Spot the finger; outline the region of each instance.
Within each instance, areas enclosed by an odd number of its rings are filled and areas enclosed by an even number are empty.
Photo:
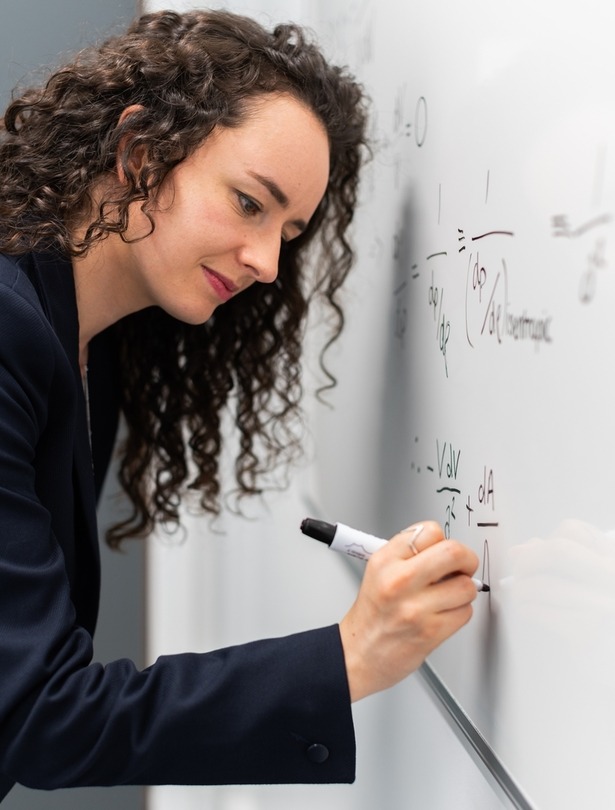
[[[449,578],[454,578],[459,575],[463,575],[467,578],[471,578],[479,564],[478,556],[471,549],[455,540],[449,540],[445,542],[434,542],[416,555],[405,550],[405,557],[400,560],[405,564],[396,569],[395,577],[398,587],[409,592],[417,592],[431,587]],[[471,583],[471,587],[476,590],[475,584]],[[404,554],[403,544],[401,554]]]
[[[396,555],[405,558],[410,558],[414,557],[436,543],[438,543],[445,539],[441,526],[436,521],[424,521],[424,522],[412,524],[394,536],[389,543]]]
[[[435,544],[423,551],[416,562],[421,564],[420,576],[427,578],[428,583],[433,584],[452,579],[461,574],[470,577],[474,576],[479,564],[479,559],[473,550],[455,540],[450,540],[445,543]]]
[[[473,614],[473,605],[469,603],[456,608],[441,612],[437,615],[441,621],[441,632],[445,639],[449,637],[469,622]]]
[[[476,598],[478,593],[475,585],[470,577],[464,574],[457,574],[435,583],[426,590],[426,604],[435,613],[449,612],[459,609],[471,604]]]

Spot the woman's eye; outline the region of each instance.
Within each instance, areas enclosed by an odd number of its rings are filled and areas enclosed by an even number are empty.
[[[243,212],[244,213],[249,216],[253,216],[261,212],[261,206],[254,200],[250,197],[238,191],[238,197],[240,206]]]

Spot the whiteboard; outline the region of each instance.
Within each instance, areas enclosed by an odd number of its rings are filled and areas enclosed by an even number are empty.
[[[468,2],[401,5],[390,0],[321,3],[317,32],[331,55],[349,65],[371,94],[374,158],[366,172],[354,236],[359,259],[346,295],[347,328],[329,362],[340,380],[329,411],[320,408],[313,419],[316,454],[311,496],[324,517],[388,537],[413,520],[433,518],[476,551],[492,593],[478,595],[472,622],[430,657],[428,674],[497,774],[510,784],[517,806],[549,810],[615,807],[615,535],[615,390],[612,359],[615,343],[615,7],[608,2]]]

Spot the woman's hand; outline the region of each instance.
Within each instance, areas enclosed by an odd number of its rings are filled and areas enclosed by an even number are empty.
[[[435,522],[428,521],[412,526],[396,535],[368,561],[357,599],[339,625],[346,664],[351,700],[355,701],[395,684],[419,667],[430,652],[470,620],[472,613],[472,602],[478,593],[471,579],[478,565],[478,559],[473,551],[454,540],[445,540],[441,527]]]

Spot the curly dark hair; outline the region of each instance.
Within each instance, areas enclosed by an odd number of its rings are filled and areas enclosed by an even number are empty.
[[[228,12],[205,10],[180,14],[168,11],[142,15],[124,33],[77,55],[73,62],[53,73],[44,87],[26,90],[8,106],[0,133],[0,252],[19,254],[29,250],[54,248],[70,256],[80,256],[111,233],[126,234],[129,206],[138,201],[146,215],[155,205],[157,191],[172,169],[199,147],[215,127],[238,127],[245,118],[250,101],[264,94],[287,93],[304,103],[323,123],[330,143],[330,173],[326,193],[304,232],[281,248],[278,278],[273,284],[255,284],[225,305],[202,326],[186,325],[154,307],[129,316],[115,325],[120,347],[123,411],[128,429],[120,469],[120,481],[132,504],[131,515],[109,531],[108,542],[115,547],[127,536],[145,536],[156,522],[178,523],[180,494],[187,488],[198,491],[200,507],[215,514],[220,511],[221,418],[229,406],[240,435],[235,471],[239,495],[258,492],[261,475],[275,464],[295,457],[300,445],[293,429],[302,392],[300,364],[304,320],[310,300],[324,300],[331,316],[322,352],[340,335],[344,321],[338,294],[355,257],[347,235],[357,201],[359,170],[366,153],[366,101],[361,87],[344,68],[331,65],[301,27],[285,23],[268,32],[254,20]],[[94,204],[94,182],[115,172],[119,160],[127,182],[110,184],[105,197]],[[88,216],[89,226],[77,239],[75,225]],[[122,111],[133,104],[139,107],[120,122]],[[136,149],[141,157],[138,175],[134,172]],[[320,355],[328,384],[335,384]]]

